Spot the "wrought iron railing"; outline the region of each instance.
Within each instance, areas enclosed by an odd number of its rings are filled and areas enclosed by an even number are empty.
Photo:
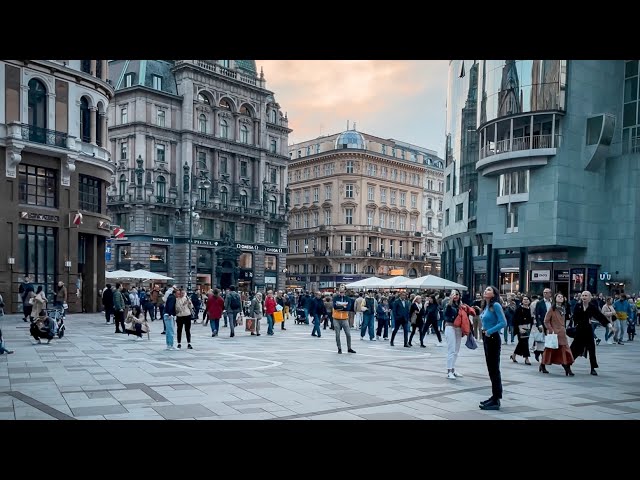
[[[68,134],[65,133],[47,129],[33,125],[26,124],[22,124],[21,135],[23,140],[27,140],[42,144],[51,145],[63,148],[67,148],[67,142]]]

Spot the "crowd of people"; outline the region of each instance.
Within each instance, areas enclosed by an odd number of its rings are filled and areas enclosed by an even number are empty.
[[[191,293],[179,286],[127,287],[117,283],[103,288],[102,297],[106,324],[115,323],[115,333],[133,334],[138,338],[150,331],[149,321],[161,320],[168,350],[181,349],[184,334],[187,349],[193,349],[191,331],[192,324],[210,325],[211,337],[218,337],[222,328],[229,328],[229,337],[234,338],[237,326],[245,324],[250,335],[261,336],[261,321],[266,320],[268,337],[275,335],[277,323],[284,332],[287,320],[312,326],[311,335],[320,338],[327,329],[334,330],[338,355],[342,353],[342,333],[346,339],[348,353],[356,354],[352,344],[352,331],[358,331],[361,341],[387,341],[394,348],[399,328],[403,330],[403,346],[410,349],[417,340],[421,348],[426,348],[425,337],[430,334],[436,337],[435,346],[447,348],[446,360],[447,378],[453,380],[463,377],[456,365],[463,337],[468,348],[476,348],[479,341],[483,344],[487,370],[492,386],[492,395],[478,406],[482,409],[499,409],[502,396],[500,357],[502,345],[515,344],[510,360],[516,363],[521,356],[525,365],[532,365],[530,358],[532,352],[542,374],[549,374],[548,366],[561,365],[566,376],[573,377],[572,366],[579,357],[589,358],[592,375],[597,375],[596,347],[603,340],[595,334],[599,325],[605,328],[604,342],[623,346],[625,333],[628,341],[634,341],[640,298],[619,293],[612,297],[595,296],[586,291],[567,299],[561,292],[553,296],[550,289],[545,289],[541,297],[518,293],[501,296],[495,287],[489,286],[472,300],[458,291],[413,293],[404,292],[348,291],[343,285],[336,293],[267,291],[263,293],[238,292],[233,285],[224,290],[199,287]],[[32,323],[31,334],[39,344],[42,338],[50,342],[55,333],[55,322],[50,322],[46,312],[47,300],[40,285],[35,289],[28,276],[20,287],[24,320]],[[56,293],[56,305],[66,304],[66,290],[61,282]],[[0,331],[0,353],[14,353],[3,343]],[[0,316],[4,301],[0,295]],[[39,313],[35,318],[31,315],[34,310]]]

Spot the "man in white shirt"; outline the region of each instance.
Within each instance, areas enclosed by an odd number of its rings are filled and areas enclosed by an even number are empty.
[[[545,288],[543,292],[543,298],[538,300],[535,310],[535,318],[537,326],[543,326],[546,335],[546,327],[544,327],[544,319],[546,315],[547,311],[551,310],[551,298],[552,294],[551,289]]]

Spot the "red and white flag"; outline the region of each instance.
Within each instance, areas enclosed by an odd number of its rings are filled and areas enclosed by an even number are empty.
[[[119,227],[115,227],[117,228],[114,228],[113,235],[114,238],[119,239],[124,238],[125,234],[125,230]]]

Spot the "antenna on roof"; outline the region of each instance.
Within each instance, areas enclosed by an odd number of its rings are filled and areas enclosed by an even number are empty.
[[[349,120],[347,120],[347,132],[349,129]]]
[[[354,132],[356,129],[356,122],[354,122],[353,127]]]

